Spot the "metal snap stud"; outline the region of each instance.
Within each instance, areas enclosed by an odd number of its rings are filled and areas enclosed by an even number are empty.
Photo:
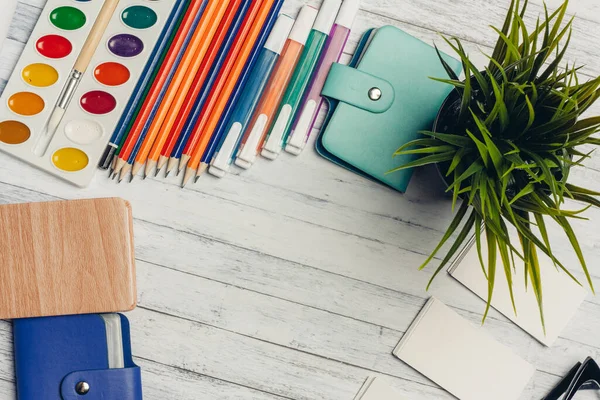
[[[373,101],[377,101],[381,99],[382,95],[382,90],[376,87],[374,87],[370,89],[368,94],[370,99]]]
[[[77,383],[75,389],[78,395],[83,395],[87,394],[90,390],[90,386],[87,382],[83,381]]]

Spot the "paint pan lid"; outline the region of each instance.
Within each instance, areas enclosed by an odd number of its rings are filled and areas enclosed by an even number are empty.
[[[329,35],[341,5],[341,0],[325,0],[322,5],[314,25],[313,29]]]
[[[266,42],[264,47],[274,52],[275,53],[280,54],[291,30],[294,23],[294,20],[290,17],[286,15],[280,15],[277,20]]]
[[[355,19],[358,13],[360,5],[360,0],[344,0],[342,4],[336,19],[335,22],[338,25],[351,29]]]
[[[318,10],[313,7],[309,6],[304,6],[301,10],[296,20],[289,36],[289,39],[295,41],[304,45],[312,28],[318,13]]]

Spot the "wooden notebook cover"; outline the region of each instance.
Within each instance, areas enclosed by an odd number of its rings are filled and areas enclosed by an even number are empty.
[[[0,319],[128,311],[135,307],[137,298],[135,276],[132,212],[130,204],[121,198],[84,200],[8,205],[0,206]]]

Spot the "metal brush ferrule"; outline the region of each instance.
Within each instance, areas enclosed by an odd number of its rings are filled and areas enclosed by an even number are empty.
[[[83,73],[80,72],[74,69],[72,70],[69,78],[67,82],[62,91],[58,101],[57,106],[62,109],[66,109],[72,99],[77,88],[81,80]]]

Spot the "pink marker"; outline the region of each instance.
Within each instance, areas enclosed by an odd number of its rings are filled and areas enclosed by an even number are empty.
[[[321,96],[321,92],[333,63],[339,62],[347,41],[351,32],[351,28],[359,9],[360,0],[344,0],[338,14],[319,62],[317,69],[313,75],[313,79],[308,91],[306,93],[290,134],[285,149],[287,152],[295,155],[299,155],[305,147],[320,110],[324,102]]]

